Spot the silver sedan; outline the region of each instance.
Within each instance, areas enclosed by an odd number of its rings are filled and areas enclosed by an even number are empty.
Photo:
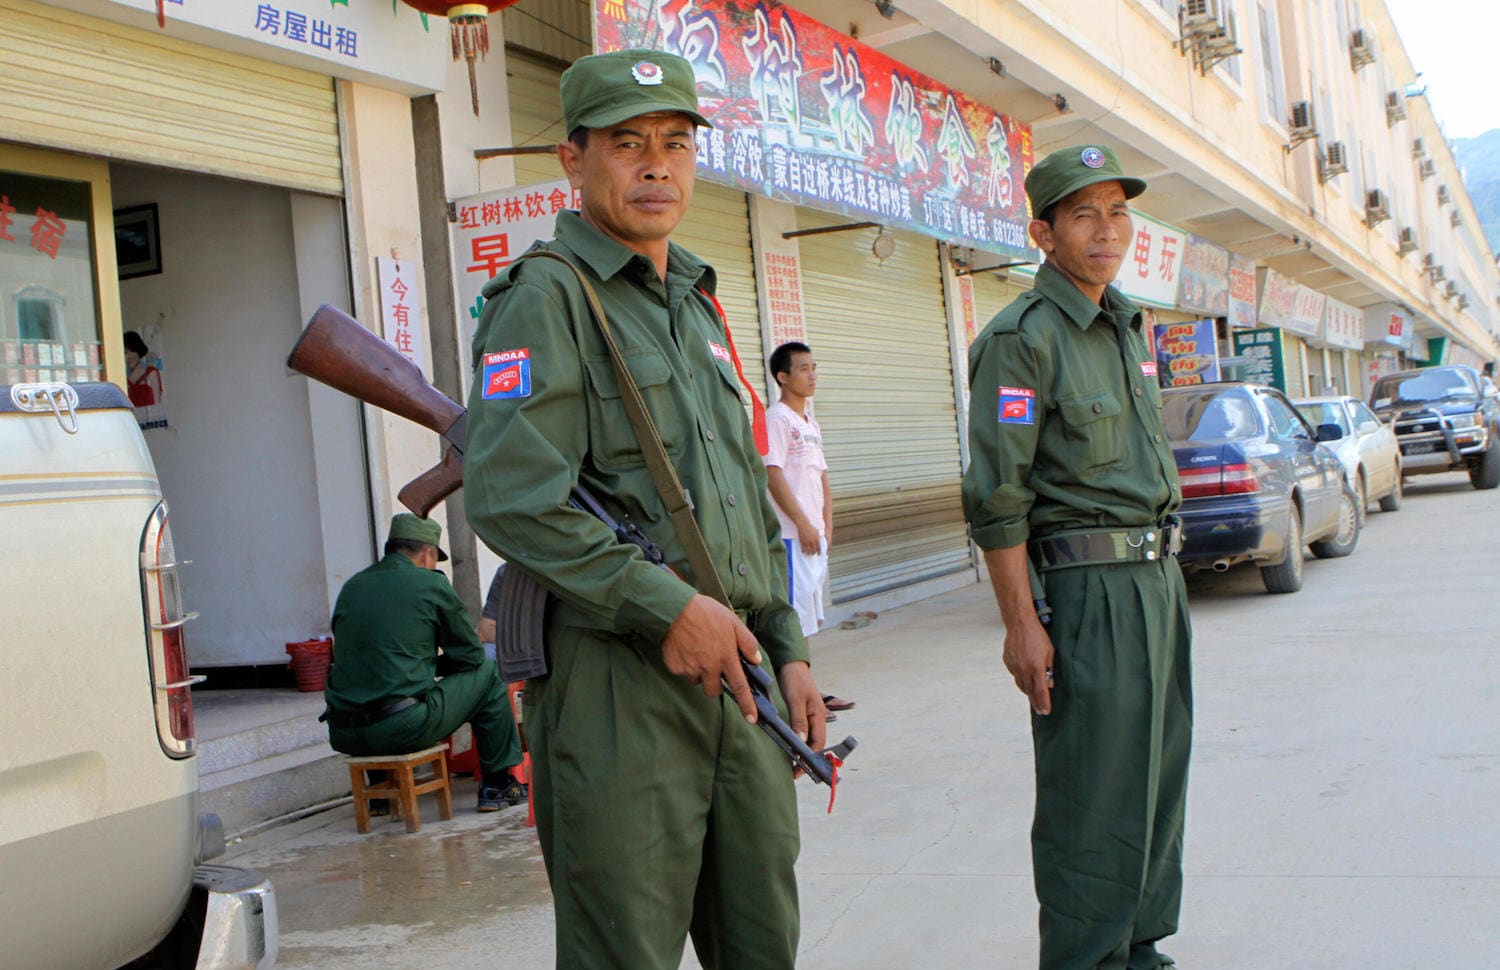
[[[1337,440],[1324,440],[1324,445],[1336,453],[1345,469],[1348,480],[1358,498],[1359,507],[1363,510],[1371,500],[1378,500],[1381,511],[1390,512],[1400,508],[1402,497],[1402,461],[1399,446],[1392,430],[1363,402],[1350,396],[1326,396],[1297,400],[1295,405],[1313,426],[1336,425],[1342,434]]]

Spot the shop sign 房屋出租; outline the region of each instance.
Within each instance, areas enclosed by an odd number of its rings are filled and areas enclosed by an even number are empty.
[[[658,0],[595,0],[595,49],[654,48],[681,54],[694,66],[701,111],[715,126],[698,134],[698,167],[701,177],[781,200],[919,232],[950,242],[1021,258],[1037,258],[1027,235],[1028,212],[1023,183],[1033,157],[1030,128],[775,0]]]
[[[429,93],[444,89],[448,68],[449,24],[404,5],[355,0],[130,0],[96,0],[99,15],[154,31],[159,10],[171,32],[193,42],[259,57],[338,77],[390,86],[392,82],[406,94]],[[77,5],[43,0],[61,8]]]

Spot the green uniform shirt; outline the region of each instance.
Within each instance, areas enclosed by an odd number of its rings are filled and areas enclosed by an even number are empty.
[[[335,661],[324,694],[332,710],[348,712],[382,706],[403,698],[421,695],[433,686],[439,646],[454,671],[478,668],[486,656],[459,597],[444,574],[422,568],[400,553],[393,553],[348,579],[338,595],[333,615]]]
[[[577,626],[640,637],[656,646],[694,593],[691,566],[652,481],[622,402],[606,346],[572,272],[549,260],[532,259],[501,273],[483,288],[486,301],[474,342],[475,378],[469,405],[464,491],[468,521],[485,544],[537,577],[564,601],[551,616]],[[608,315],[611,328],[685,489],[732,606],[743,612],[775,667],[807,657],[806,645],[787,595],[785,554],[721,322],[708,296],[715,288],[714,270],[673,243],[664,283],[650,260],[591,228],[575,211],[564,211],[557,218],[557,239],[546,247],[567,256],[590,278]],[[574,483],[585,484],[613,514],[628,514],[663,550],[676,576],[650,563],[592,516],[566,505]]]
[[[1105,290],[1104,307],[1089,300],[1061,271],[1046,263],[1038,271],[1034,288],[1003,309],[976,339],[970,351],[970,464],[963,478],[963,502],[974,542],[984,549],[1010,548],[1030,538],[1072,529],[1132,527],[1156,523],[1182,503],[1176,466],[1161,420],[1161,393],[1143,333],[1141,310],[1111,286]]]

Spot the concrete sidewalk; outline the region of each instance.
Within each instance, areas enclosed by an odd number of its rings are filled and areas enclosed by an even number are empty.
[[[1294,596],[1267,596],[1252,569],[1193,583],[1197,714],[1186,852],[1187,882],[1181,934],[1162,946],[1187,970],[1493,967],[1500,944],[1500,721],[1499,494],[1473,492],[1460,476],[1416,479],[1401,513],[1371,513],[1357,553],[1345,561],[1308,561],[1305,589]],[[829,728],[833,738],[854,733],[862,744],[843,773],[836,811],[826,815],[827,789],[802,781],[802,966],[822,968],[1034,968],[1036,940],[1028,841],[1033,786],[1026,706],[1000,665],[1000,628],[989,588],[978,585],[883,614],[863,630],[831,630],[815,640],[819,684],[859,703]],[[472,782],[457,792],[458,818],[442,824],[429,804],[422,832],[409,837],[394,823],[358,837],[347,807],[276,829],[232,848],[236,863],[262,868],[278,887],[283,931],[280,967],[552,967],[551,912],[540,856],[521,807],[494,817],[474,815]]]

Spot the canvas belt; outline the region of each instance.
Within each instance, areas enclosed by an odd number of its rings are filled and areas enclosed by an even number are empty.
[[[1177,554],[1181,547],[1182,522],[1174,516],[1156,525],[1116,529],[1073,530],[1030,540],[1027,547],[1038,572],[1081,565],[1154,562]]]
[[[337,729],[355,729],[374,725],[414,706],[418,703],[418,698],[406,697],[381,707],[358,712],[338,712],[327,708],[318,719]]]

